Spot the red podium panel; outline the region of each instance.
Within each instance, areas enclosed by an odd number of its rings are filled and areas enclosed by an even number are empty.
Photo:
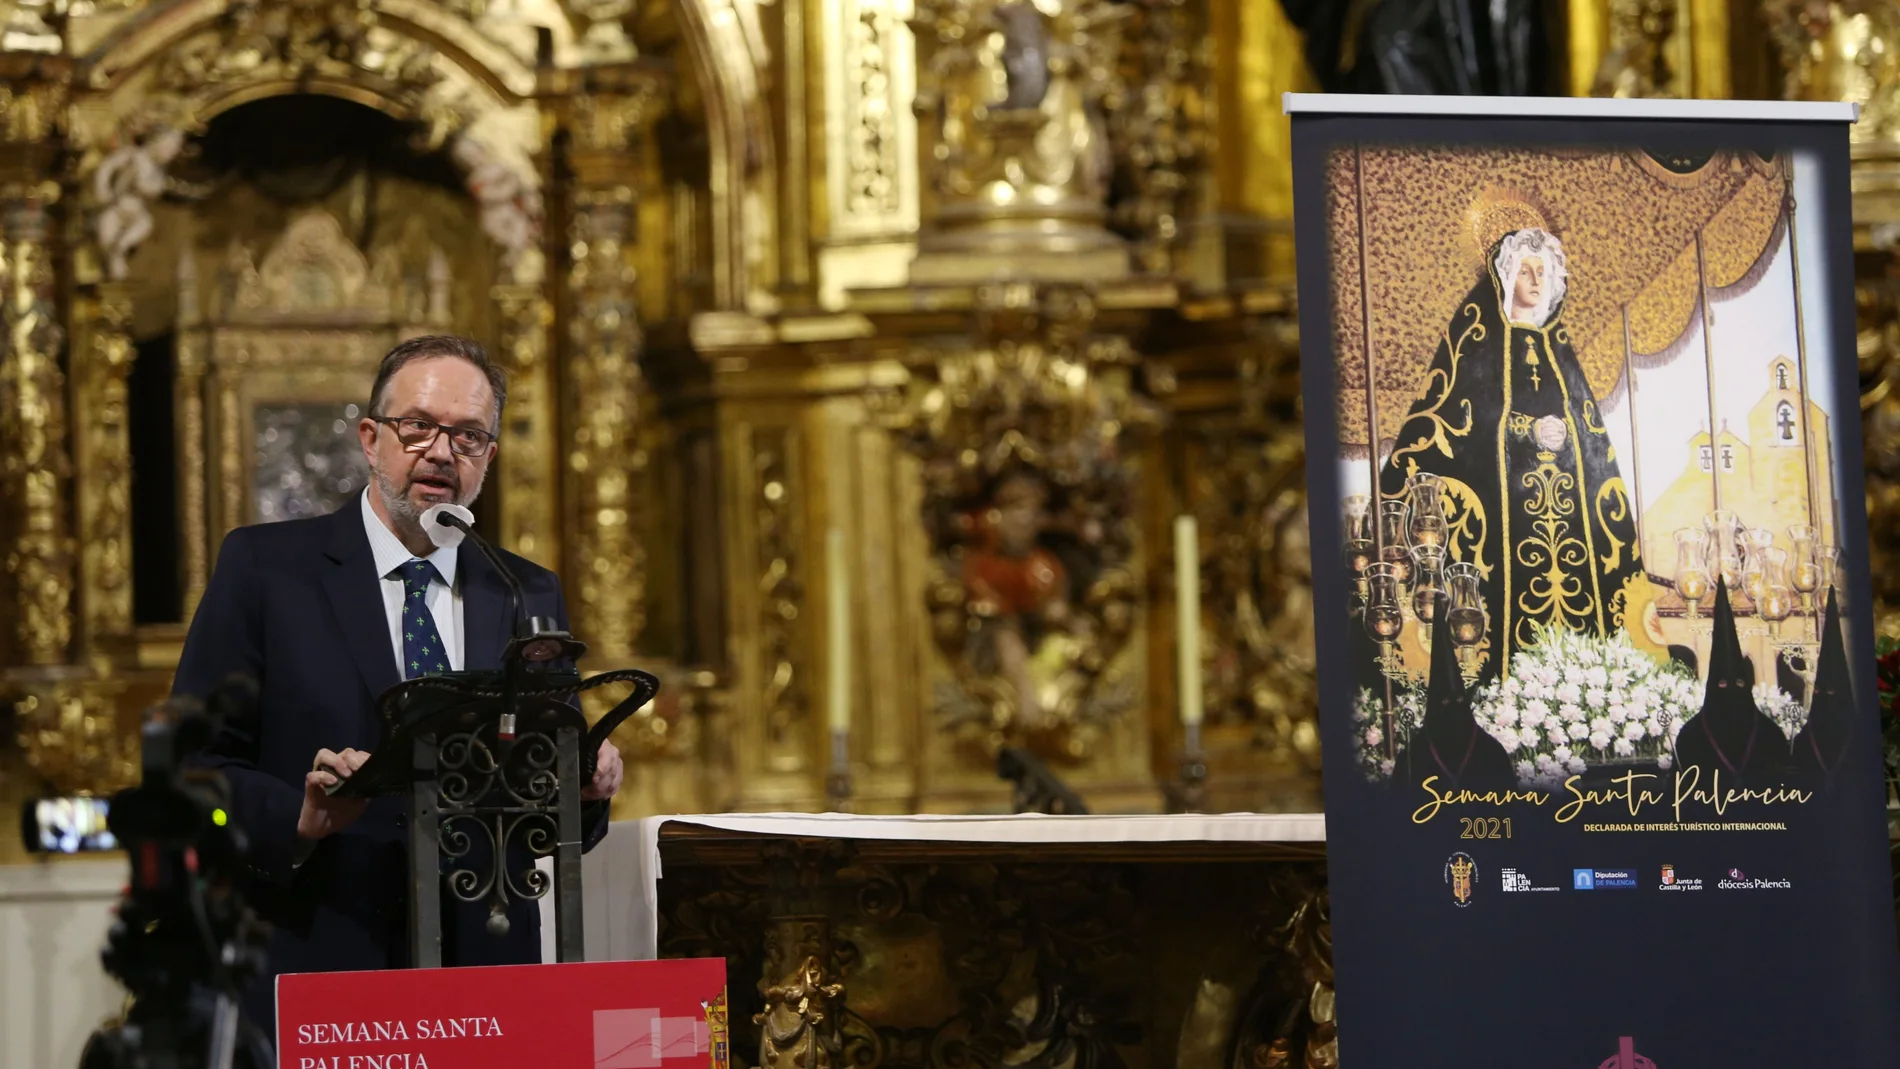
[[[284,975],[276,980],[279,1069],[727,1069],[725,962],[719,958],[672,960]]]

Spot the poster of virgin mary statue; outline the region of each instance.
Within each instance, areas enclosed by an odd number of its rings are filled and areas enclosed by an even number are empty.
[[[1380,499],[1392,513],[1405,506],[1413,545],[1449,547],[1451,563],[1472,565],[1493,638],[1482,657],[1482,676],[1495,676],[1518,648],[1535,644],[1553,626],[1603,635],[1624,629],[1626,616],[1644,611],[1650,600],[1627,491],[1615,449],[1562,321],[1570,274],[1561,240],[1540,225],[1525,225],[1487,242],[1486,269],[1453,313],[1429,368],[1425,392],[1413,403],[1379,474]],[[1410,562],[1413,569],[1443,570],[1429,551]],[[1533,216],[1521,203],[1490,215]],[[1440,605],[1427,604],[1422,617],[1428,620]]]
[[[1663,774],[1684,760],[1677,737],[1704,707],[1705,680],[1720,661],[1724,686],[1749,692],[1729,736],[1766,741],[1728,769],[1731,778],[1773,780],[1805,718],[1838,539],[1827,365],[1810,358],[1797,304],[1789,220],[1793,159],[1743,151],[1678,157],[1633,147],[1569,151],[1483,147],[1434,150],[1377,146],[1336,153],[1329,165],[1334,292],[1332,356],[1356,762],[1369,779],[1480,790],[1560,786],[1574,775],[1602,783],[1629,768]]]

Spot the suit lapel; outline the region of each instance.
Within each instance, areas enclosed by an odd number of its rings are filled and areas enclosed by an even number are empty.
[[[325,552],[332,566],[324,572],[323,584],[346,645],[373,700],[400,681],[380,584],[359,507],[344,506],[331,515],[333,525]]]
[[[507,595],[505,586],[486,559],[473,545],[464,541],[457,566],[463,571],[462,592],[465,630],[464,669],[473,671],[498,669],[507,640]]]

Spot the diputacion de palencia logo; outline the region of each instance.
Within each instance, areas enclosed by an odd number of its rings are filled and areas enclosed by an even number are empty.
[[[1603,889],[1634,889],[1637,885],[1635,870],[1626,868],[1610,869],[1576,868],[1573,872],[1573,890],[1584,891]]]

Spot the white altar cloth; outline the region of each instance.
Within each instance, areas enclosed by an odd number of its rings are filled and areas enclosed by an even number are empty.
[[[584,858],[583,871],[587,960],[644,960],[656,958],[661,830],[668,823],[689,824],[718,830],[768,836],[959,843],[1068,844],[1132,842],[1321,843],[1326,839],[1323,814],[1077,815],[930,815],[896,816],[839,814],[768,813],[659,816],[612,824],[606,838]],[[543,961],[555,961],[553,894],[541,900]]]

